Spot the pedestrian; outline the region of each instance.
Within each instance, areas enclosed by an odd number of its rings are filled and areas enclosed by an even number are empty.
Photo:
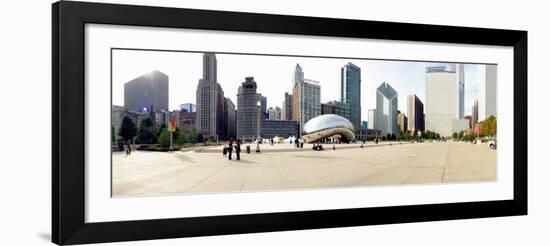
[[[223,148],[223,156],[225,157],[227,155],[228,143],[227,141],[224,141]]]
[[[303,136],[302,139],[301,137],[299,141],[300,145],[300,148],[303,148],[304,142]]]
[[[130,155],[131,153],[131,141],[129,138],[126,143],[126,155]]]
[[[294,142],[296,146],[296,148],[299,148],[299,143],[298,138],[295,138]]]
[[[237,160],[240,160],[241,145],[241,141],[238,139],[237,138],[235,149],[236,154],[237,158]]]
[[[232,153],[233,143],[233,139],[229,140],[227,151],[228,151],[228,159],[231,160],[232,160]]]

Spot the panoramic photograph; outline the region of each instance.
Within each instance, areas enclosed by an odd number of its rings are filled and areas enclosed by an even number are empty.
[[[249,54],[222,52],[111,49],[111,197],[122,197],[319,189],[493,182],[497,180],[497,64],[389,60],[362,58],[311,57],[296,55]]]

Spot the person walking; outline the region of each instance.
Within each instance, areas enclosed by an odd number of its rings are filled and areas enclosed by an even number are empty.
[[[237,158],[237,160],[240,160],[241,145],[241,141],[238,139],[237,138],[235,149],[236,154]]]
[[[299,141],[300,145],[300,148],[303,148],[304,142],[304,140],[302,136]]]
[[[294,142],[296,146],[296,148],[299,148],[299,143],[298,138],[295,138]]]
[[[126,155],[130,155],[131,153],[131,141],[129,138],[126,143]]]
[[[229,140],[227,151],[228,151],[228,159],[231,160],[232,160],[232,153],[233,143],[233,139]]]
[[[223,156],[225,157],[227,154],[228,145],[228,141],[224,141],[223,148]]]

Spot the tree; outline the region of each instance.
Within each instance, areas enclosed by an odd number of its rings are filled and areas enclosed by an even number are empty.
[[[170,147],[170,133],[167,128],[162,128],[161,131],[159,138],[159,142],[162,147]]]
[[[204,142],[204,138],[202,134],[200,133],[199,133],[196,138],[196,142],[198,143],[202,143]]]
[[[464,131],[460,131],[462,132],[459,132],[458,137],[459,139],[463,139],[464,135]]]
[[[458,137],[458,133],[457,132],[453,132],[452,137],[453,139],[457,139]]]
[[[177,128],[175,133],[178,133],[174,135],[178,136],[177,137],[177,144],[182,145],[186,143],[191,142],[189,138],[189,134],[190,135],[187,129],[183,126],[181,128]]]
[[[492,137],[496,135],[497,127],[496,117],[493,114],[486,119],[485,120],[480,122],[481,128],[481,135],[486,136]]]
[[[147,144],[151,144],[156,143],[155,129],[155,125],[153,121],[150,117],[145,117],[147,118],[143,119],[140,125],[138,136],[138,140],[140,143]]]
[[[136,130],[137,132],[136,125],[130,117],[126,116],[124,116],[124,117],[121,124],[118,135],[123,138],[124,141],[132,140],[136,135]]]

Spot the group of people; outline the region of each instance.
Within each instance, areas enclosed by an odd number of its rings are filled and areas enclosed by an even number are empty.
[[[305,140],[304,142],[303,136],[302,138],[296,138],[294,139],[294,143],[296,148],[303,148],[304,144]],[[291,143],[292,145],[292,142]]]
[[[318,151],[323,151],[324,149],[322,145],[318,143],[314,143],[312,149]]]
[[[236,154],[237,160],[240,160],[241,145],[242,143],[239,139],[235,140],[234,139],[230,139],[230,140],[224,142],[223,149],[223,156],[228,156],[228,160],[232,160],[232,154],[234,148]]]

